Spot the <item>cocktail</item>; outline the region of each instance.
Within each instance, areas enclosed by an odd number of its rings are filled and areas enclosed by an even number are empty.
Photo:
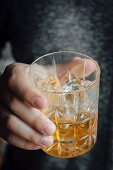
[[[30,69],[30,75],[33,85],[45,95],[47,99],[48,103],[46,107],[41,112],[46,115],[51,121],[53,121],[56,126],[56,131],[53,135],[54,139],[54,143],[51,146],[42,148],[44,152],[56,157],[65,158],[69,158],[78,156],[83,154],[92,148],[96,141],[97,131],[98,109],[99,85],[100,70],[97,62],[91,58],[83,54],[75,52],[65,51],[60,51],[45,55],[39,58],[32,63]]]

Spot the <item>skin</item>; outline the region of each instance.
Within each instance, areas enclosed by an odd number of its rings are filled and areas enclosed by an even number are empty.
[[[29,80],[28,75],[29,65],[20,63],[13,63],[15,64],[8,65],[3,73],[0,77],[0,137],[4,139],[11,144],[24,149],[31,150],[39,149],[45,146],[50,146],[53,142],[52,134],[55,132],[56,128],[55,126],[41,111],[47,104],[46,98],[39,91],[35,89]],[[61,73],[64,74],[64,70],[68,69],[67,68],[67,64],[69,68],[71,68],[73,64],[72,60],[63,65],[59,65],[57,69],[58,75],[58,77],[62,77]],[[87,75],[94,71],[94,70],[96,66],[91,60],[87,60],[86,65],[86,75]],[[82,60],[78,58],[77,60],[74,60],[75,67],[82,63],[83,62]],[[53,68],[47,68],[49,72]]]

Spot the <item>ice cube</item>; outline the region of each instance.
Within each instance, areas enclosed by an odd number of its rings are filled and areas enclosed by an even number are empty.
[[[79,103],[78,101],[78,110],[81,112],[87,112],[90,106],[90,103],[88,95],[86,91],[84,90],[80,90],[82,91],[79,91],[77,95]]]
[[[92,83],[91,81],[87,80],[86,80],[82,82],[82,86],[85,88],[89,87]]]
[[[81,84],[81,80],[79,79],[74,79],[72,80],[71,80],[65,84],[62,88],[62,91],[65,92],[73,92],[82,88]]]

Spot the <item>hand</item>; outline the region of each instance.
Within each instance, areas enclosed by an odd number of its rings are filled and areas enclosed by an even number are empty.
[[[50,136],[55,132],[56,127],[55,126],[41,111],[41,110],[47,103],[46,98],[37,90],[32,86],[28,78],[28,71],[29,65],[18,63],[17,63],[7,66],[3,74],[1,75],[0,80],[0,137],[1,137],[10,143],[18,147],[25,149],[33,150],[35,149],[39,149],[44,146],[48,146],[52,144],[54,139]]]
[[[0,78],[0,137],[1,137],[6,140],[10,143],[18,147],[25,149],[32,149],[30,150],[42,148],[40,147],[51,145],[53,142],[53,138],[50,136],[55,132],[56,128],[55,126],[41,111],[41,110],[47,103],[46,98],[37,90],[32,86],[28,78],[28,75],[29,65],[24,64],[20,63],[16,63],[8,66]],[[83,69],[83,62],[84,61],[79,58],[73,61],[71,60],[63,65],[58,65],[57,69],[58,76],[59,78],[63,76],[67,70],[65,69],[71,69],[74,63],[74,68],[73,73],[79,73],[79,69]],[[96,66],[91,60],[86,60],[86,66],[85,70],[86,72],[86,76],[93,72],[95,70]],[[50,67],[46,67],[43,71],[40,67],[40,71],[39,72],[39,67],[37,67],[39,75],[44,76],[45,76],[47,70],[49,72],[53,72],[53,67],[48,66]],[[78,77],[84,76],[82,75],[78,75]]]

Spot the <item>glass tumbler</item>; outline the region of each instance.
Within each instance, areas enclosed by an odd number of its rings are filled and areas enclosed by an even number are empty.
[[[33,62],[30,67],[30,76],[32,83],[35,88],[43,93],[47,99],[48,103],[46,107],[41,112],[46,115],[56,126],[56,132],[53,134],[54,142],[51,146],[42,148],[43,151],[53,156],[63,158],[69,158],[78,156],[83,154],[92,148],[96,141],[97,132],[98,110],[99,87],[100,69],[97,62],[91,58],[83,54],[75,52],[67,51],[61,51],[57,52],[54,52],[40,57]]]

